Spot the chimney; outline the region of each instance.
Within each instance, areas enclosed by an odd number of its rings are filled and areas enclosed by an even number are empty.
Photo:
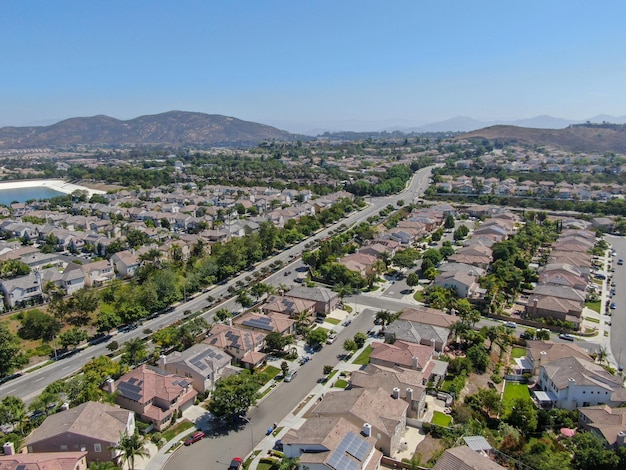
[[[414,392],[412,388],[407,388],[406,391],[406,401],[410,403],[411,402],[413,401],[413,392]]]
[[[400,389],[398,387],[394,387],[392,392],[392,396],[394,399],[398,399],[400,395]]]
[[[162,354],[162,355],[159,356],[158,365],[160,368],[164,368],[167,362],[167,360],[166,356]]]
[[[536,317],[537,316],[538,304],[539,299],[537,298],[533,298],[533,303],[531,311],[531,315],[534,317]]]
[[[574,386],[576,385],[576,381],[574,378],[570,378],[568,379],[567,398],[568,400],[572,399],[575,394]]]
[[[11,442],[6,442],[3,446],[4,455],[15,455],[15,451],[14,444]]]
[[[414,370],[418,370],[419,368],[419,362],[418,357],[414,356],[412,358],[412,369]]]
[[[106,379],[105,383],[104,390],[109,393],[114,393],[116,388],[115,385],[115,381],[110,377]]]
[[[232,327],[232,318],[229,317],[227,320],[227,322],[228,326]]]
[[[371,436],[372,428],[371,424],[369,423],[364,423],[362,429],[362,433],[365,437],[369,437]]]
[[[616,443],[618,447],[623,447],[626,442],[626,431],[622,430],[624,431],[620,431],[617,435],[617,441]]]

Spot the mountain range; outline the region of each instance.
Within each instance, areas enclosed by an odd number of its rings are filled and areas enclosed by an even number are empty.
[[[0,149],[8,149],[75,146],[79,145],[94,146],[137,146],[150,145],[173,146],[189,145],[208,146],[253,146],[267,140],[292,141],[302,137],[270,126],[226,116],[182,111],[171,111],[165,113],[142,116],[125,121],[102,115],[90,117],[79,117],[67,119],[48,126],[10,127],[0,128]]]
[[[172,111],[159,114],[142,116],[128,120],[121,120],[103,115],[71,118],[46,126],[0,127],[0,149],[82,146],[122,147],[127,146],[174,146],[239,147],[254,146],[266,141],[291,141],[311,139],[311,134],[296,134],[267,125],[238,119],[233,117],[193,112]],[[580,122],[545,116],[538,116],[534,118],[505,122],[486,122],[467,117],[459,117],[444,121],[413,127],[400,127],[401,121],[380,121],[390,127],[382,130],[398,130],[406,132],[470,132],[462,137],[478,137],[533,144],[551,145],[574,151],[612,151],[626,153],[626,131],[620,126],[570,126]],[[584,121],[594,123],[610,122],[617,124],[626,123],[626,116],[619,117],[600,115]]]

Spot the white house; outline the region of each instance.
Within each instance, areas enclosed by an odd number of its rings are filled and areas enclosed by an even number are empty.
[[[573,410],[583,407],[606,404],[610,406],[619,406],[626,401],[626,390],[623,386],[623,381],[621,377],[612,375],[599,365],[589,360],[582,359],[578,357],[565,357],[541,366],[539,374],[539,388],[546,392],[553,406],[564,409]]]

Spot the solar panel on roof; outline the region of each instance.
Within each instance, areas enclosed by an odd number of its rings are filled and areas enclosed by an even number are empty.
[[[122,394],[125,397],[131,400],[136,401],[140,401],[141,397],[140,390],[141,392],[141,388],[134,385],[134,384],[126,382],[120,382],[118,385],[118,389]]]
[[[364,461],[365,457],[368,455],[372,445],[367,441],[361,438],[352,432],[348,432],[344,440],[347,444],[346,451],[348,453],[360,461]]]
[[[271,325],[271,318],[251,318],[243,321],[242,324],[249,327],[262,329],[271,331],[273,329]]]

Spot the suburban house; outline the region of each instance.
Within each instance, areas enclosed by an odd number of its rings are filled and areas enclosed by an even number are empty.
[[[182,352],[175,351],[168,355],[160,357],[158,365],[162,369],[182,377],[191,378],[193,387],[196,391],[201,392],[214,390],[215,383],[229,367],[233,358],[223,350],[203,343],[194,345]]]
[[[541,366],[560,359],[570,357],[576,357],[582,360],[590,360],[589,355],[582,348],[575,344],[567,343],[555,343],[551,341],[527,340],[527,352],[525,357],[516,359],[520,373],[526,372],[531,373],[534,377],[538,377]]]
[[[543,284],[554,285],[565,285],[580,290],[585,291],[589,280],[589,268],[584,270],[568,264],[562,263],[551,263],[544,266],[539,273],[539,282]]]
[[[616,408],[612,408],[606,405],[599,405],[581,408],[578,408],[579,416],[579,426],[583,429],[592,432],[602,439],[607,446],[615,448],[626,445],[626,408],[620,407]]]
[[[525,307],[525,314],[530,318],[543,318],[547,317],[556,319],[569,321],[573,323],[576,329],[580,328],[582,312],[585,304],[577,300],[547,296],[533,294],[528,300]]]
[[[5,444],[5,450],[4,455],[0,455],[0,469],[7,470],[87,470],[86,451],[68,452],[48,452],[29,454],[31,453],[15,453],[7,452],[7,445]]]
[[[42,295],[42,282],[40,273],[31,271],[29,274],[11,279],[1,280],[1,287],[6,303],[9,308],[14,308],[19,304],[33,301],[38,303],[41,299]]]
[[[418,419],[422,417],[425,409],[426,388],[424,382],[424,374],[420,371],[383,366],[370,363],[365,368],[352,372],[350,382],[352,389],[380,389],[391,390],[391,396],[397,396],[408,403],[407,412],[407,417]]]
[[[492,460],[484,453],[473,450],[469,447],[464,445],[462,446],[454,447],[446,450],[437,461],[432,470],[506,470],[506,468]]]
[[[306,420],[299,429],[290,429],[282,439],[285,456],[289,458],[298,458],[301,466],[314,470],[335,470],[339,469],[364,470],[375,470],[379,468],[382,455],[375,447],[376,440],[371,434],[371,428],[365,422],[361,428],[342,417],[314,417]]]
[[[373,272],[373,266],[379,258],[373,255],[357,252],[347,255],[340,259],[339,263],[346,267],[348,269],[359,273],[364,276]]]
[[[153,424],[156,431],[161,431],[169,425],[174,415],[179,409],[184,410],[193,405],[197,393],[192,386],[191,380],[158,368],[144,364],[127,373],[115,381],[109,379],[105,387],[109,393],[116,393],[116,402],[124,408],[135,412],[142,421]]]
[[[291,318],[296,318],[303,314],[307,316],[314,316],[316,303],[314,301],[290,296],[291,295],[270,295],[266,300],[266,301],[260,308],[263,313],[277,313],[285,315]]]
[[[296,321],[281,313],[269,312],[266,314],[261,314],[253,312],[246,312],[233,320],[233,324],[246,328],[260,330],[266,333],[275,332],[279,333],[284,336],[295,334],[296,330]]]
[[[447,272],[441,273],[435,278],[434,283],[435,285],[449,289],[454,290],[457,296],[463,298],[471,298],[475,297],[484,291],[477,282],[477,277],[461,271],[453,272],[452,270]]]
[[[386,455],[391,455],[397,451],[399,447],[406,428],[406,419],[408,403],[400,399],[399,394],[392,397],[389,390],[379,388],[377,389],[354,389],[342,391],[335,391],[327,392],[322,399],[311,412],[311,417],[343,417],[359,428],[367,423],[369,435],[376,437],[376,447]]]
[[[449,330],[450,326],[458,321],[458,317],[445,314],[438,310],[426,307],[421,307],[416,309],[410,308],[404,309],[400,317],[385,328],[385,337],[389,339],[401,340],[413,343],[434,346],[436,351],[441,351],[447,343],[449,338]]]
[[[221,324],[215,324],[211,329],[207,337],[202,343],[220,348],[227,352],[249,369],[257,367],[263,363],[266,355],[261,352],[265,346],[265,340],[266,334],[262,332]]]
[[[85,276],[85,285],[89,287],[98,287],[114,279],[115,273],[111,262],[106,260],[102,260],[91,263],[82,266]]]
[[[116,253],[111,256],[111,261],[113,264],[115,271],[119,277],[124,278],[132,277],[140,266],[140,261],[138,257],[133,253],[129,250],[125,250]]]
[[[133,412],[111,404],[96,402],[86,402],[73,408],[50,415],[25,439],[24,444],[29,454],[48,452],[71,452],[86,451],[86,462],[107,461],[116,459],[120,452],[110,449],[119,443],[120,436],[126,433],[130,435],[135,432],[135,420]]]
[[[580,407],[584,407],[605,404],[611,406],[619,406],[626,401],[626,390],[623,385],[622,377],[612,375],[601,366],[588,359],[581,359],[577,357],[565,357],[540,366],[538,387],[545,392],[552,406],[563,409],[574,410]],[[545,402],[545,398],[539,400]]]
[[[339,297],[337,293],[325,287],[314,287],[312,288],[301,286],[292,289],[285,294],[288,296],[301,299],[310,300],[315,302],[315,313],[326,315],[336,309],[339,302]]]

